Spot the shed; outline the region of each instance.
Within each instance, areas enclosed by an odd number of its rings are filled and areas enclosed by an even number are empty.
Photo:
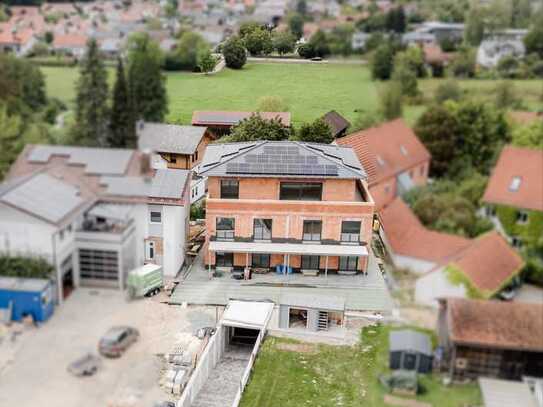
[[[431,371],[432,367],[432,346],[429,336],[413,330],[397,330],[390,332],[389,339],[389,368],[394,369],[415,370],[420,373],[427,373]]]
[[[334,109],[323,116],[324,121],[329,125],[332,131],[334,138],[345,136],[348,128],[350,127],[350,122],[337,112]]]
[[[45,279],[22,278],[6,277],[0,277],[0,309],[8,309],[11,314],[11,320],[18,321],[29,314],[36,322],[44,322],[52,315],[54,307],[52,299],[52,286],[50,281]]]

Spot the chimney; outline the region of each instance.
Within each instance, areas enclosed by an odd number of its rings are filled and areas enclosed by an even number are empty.
[[[146,151],[144,151],[141,156],[140,171],[141,175],[146,176],[150,175],[151,169],[151,156],[150,152]]]

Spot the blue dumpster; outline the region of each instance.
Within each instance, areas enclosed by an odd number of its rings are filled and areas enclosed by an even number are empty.
[[[37,322],[44,322],[52,315],[54,308],[52,297],[53,292],[51,282],[45,279],[0,277],[0,309],[11,309],[11,320],[18,321],[29,314]]]

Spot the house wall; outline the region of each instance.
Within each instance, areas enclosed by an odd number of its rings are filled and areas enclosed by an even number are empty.
[[[173,277],[176,276],[184,262],[185,258],[185,251],[186,235],[187,231],[186,226],[187,223],[185,206],[163,206],[163,263],[164,275]]]
[[[467,298],[466,289],[462,284],[458,285],[453,285],[448,279],[443,267],[418,278],[415,285],[415,301],[420,304],[435,307],[439,306],[438,305],[437,299],[450,297],[463,298]]]
[[[405,268],[417,274],[423,274],[428,272],[436,267],[436,263],[429,262],[424,260],[412,257],[394,254],[393,252],[389,250],[390,254],[395,266],[401,268]]]
[[[354,180],[326,180],[323,186],[323,201],[279,201],[279,180],[259,178],[240,179],[239,188],[240,199],[218,199],[220,194],[220,179],[216,177],[208,177],[208,196],[206,210],[207,241],[216,234],[216,226],[217,218],[226,217],[235,219],[235,237],[252,239],[254,219],[272,219],[272,238],[302,239],[304,220],[320,220],[322,224],[321,239],[341,241],[341,221],[361,221],[360,242],[367,242],[371,241],[374,203],[357,201],[356,185]],[[243,253],[236,253],[234,257],[234,265],[244,267],[250,258]],[[291,267],[300,268],[301,256],[291,256],[289,263]],[[333,270],[338,268],[338,257],[330,257],[328,261],[328,269]],[[271,265],[283,264],[284,256],[274,254],[271,258]],[[205,261],[214,264],[215,256],[206,250]],[[359,261],[358,270],[365,270],[367,259],[363,257]],[[320,258],[320,268],[325,269],[325,257]]]
[[[167,167],[174,169],[185,169],[190,170],[199,165],[203,157],[208,144],[215,139],[208,130],[204,135],[197,146],[195,154],[184,154],[162,153],[161,155],[167,162]],[[172,157],[177,158],[175,163],[170,162]]]

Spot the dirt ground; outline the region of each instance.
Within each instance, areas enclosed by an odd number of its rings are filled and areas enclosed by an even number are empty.
[[[50,320],[38,328],[14,324],[0,333],[0,381],[0,406],[13,406],[96,407],[101,406],[114,407],[151,407],[154,402],[172,399],[158,384],[163,366],[162,360],[158,355],[167,353],[194,340],[192,334],[197,328],[215,325],[215,307],[190,307],[170,306],[160,302],[160,296],[127,303],[122,293],[111,290],[96,290],[79,288],[73,293],[62,306],[58,307]],[[116,325],[130,325],[140,330],[140,339],[119,359],[102,359],[102,366],[93,377],[76,378],[67,372],[67,366],[73,361],[88,352],[96,353],[99,338],[110,327]],[[13,335],[16,330],[22,333]]]

